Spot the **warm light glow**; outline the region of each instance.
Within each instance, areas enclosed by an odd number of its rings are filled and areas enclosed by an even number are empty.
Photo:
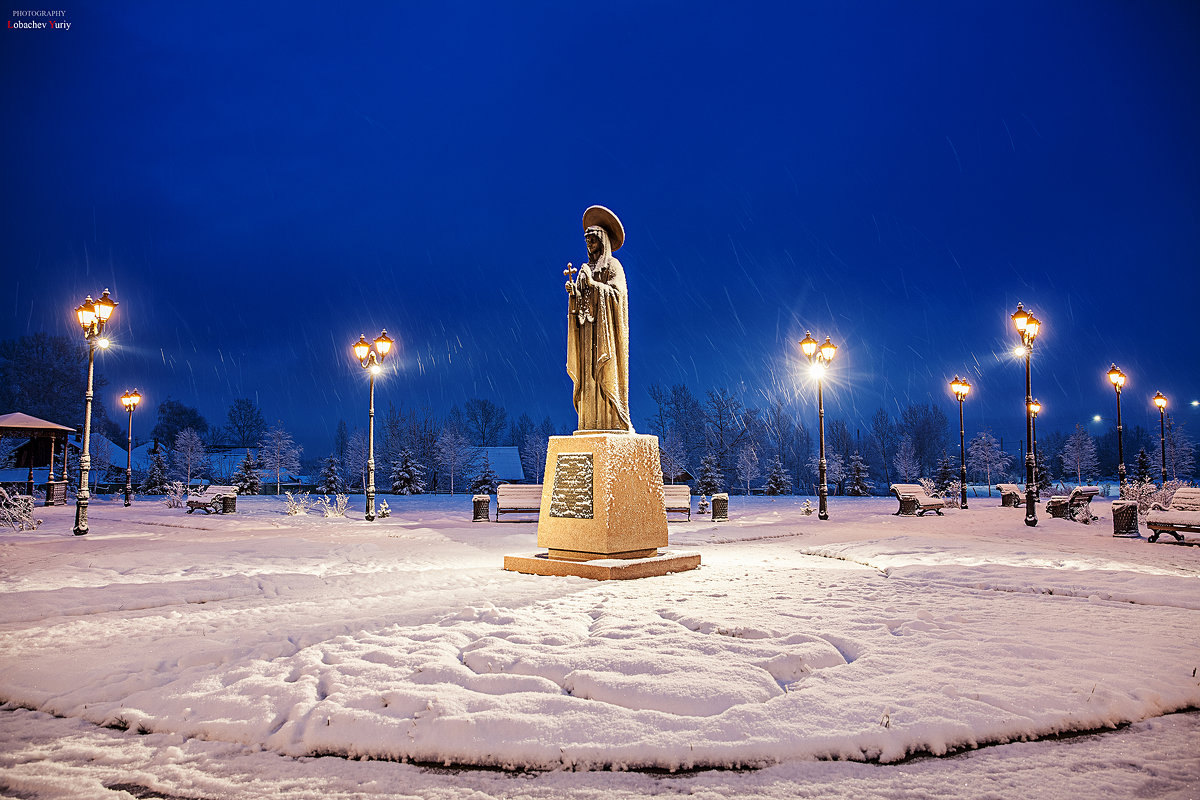
[[[1011,317],[1011,318],[1018,332],[1023,333],[1025,332],[1030,316],[1023,308],[1023,304],[1019,303],[1017,310]]]
[[[1040,327],[1040,321],[1036,318],[1030,315],[1027,320],[1024,331],[1025,335],[1031,343],[1036,338]]]
[[[831,343],[830,338],[827,336],[824,344],[822,344],[820,349],[822,358],[827,362],[831,362],[836,354],[837,346]]]
[[[1196,407],[1200,407],[1200,400],[1195,400],[1191,401],[1191,406]]]
[[[806,337],[798,343],[804,355],[811,359],[818,347],[818,342],[812,338],[810,332],[806,330]]]
[[[375,346],[381,360],[387,356],[394,342],[387,334],[384,328],[380,335],[375,341]]]
[[[825,366],[819,362],[814,362],[810,368],[810,372],[813,377],[819,380],[825,375]]]
[[[137,390],[135,388],[132,393],[127,391],[120,399],[127,411],[132,411],[140,401],[141,397]]]
[[[953,380],[950,385],[951,390],[960,401],[964,400],[969,393],[971,386],[966,380],[956,376]]]
[[[1102,421],[1102,416],[1098,414],[1093,416],[1093,422],[1097,422],[1097,423]]]
[[[1035,416],[1040,412],[1042,407],[1040,403],[1035,399],[1030,402],[1028,407],[1030,412]]]
[[[382,371],[380,366],[377,364],[371,364],[369,370],[372,375],[378,375]]]
[[[367,358],[367,356],[370,350],[370,345],[365,338],[365,334],[360,334],[360,340],[352,345],[353,350],[357,358],[361,361]]]
[[[109,290],[105,289],[100,298],[95,303],[96,315],[101,322],[106,322],[111,315],[117,304],[116,300],[112,300],[109,294]]]
[[[111,343],[109,339],[104,337],[97,340],[97,346],[103,349],[105,349],[109,347]]]
[[[1012,353],[1014,357],[1021,358],[1027,356],[1027,348],[1023,345],[1019,345],[1014,347]]]
[[[1161,392],[1157,392],[1155,396],[1152,399],[1155,406],[1162,410],[1164,410],[1167,405],[1167,399]]]
[[[1122,388],[1126,380],[1125,374],[1113,364],[1107,374],[1107,376],[1111,383],[1119,390]]]
[[[80,326],[86,331],[96,321],[96,308],[89,294],[81,305],[75,309]]]

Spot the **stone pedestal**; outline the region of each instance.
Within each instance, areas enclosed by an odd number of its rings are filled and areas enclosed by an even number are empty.
[[[583,431],[571,436],[550,437],[538,526],[537,545],[548,549],[546,556],[508,556],[504,567],[514,571],[601,578],[596,565],[586,566],[589,561],[638,560],[642,562],[628,577],[644,577],[698,567],[699,555],[690,553],[682,560],[670,554],[660,555],[659,548],[667,547],[667,526],[657,436]]]

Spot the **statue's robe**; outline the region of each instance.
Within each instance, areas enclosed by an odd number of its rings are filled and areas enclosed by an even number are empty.
[[[593,268],[595,285],[589,286],[583,297],[572,301],[568,318],[567,371],[574,383],[573,402],[578,414],[578,430],[634,431],[629,412],[628,383],[628,296],[623,267],[617,259],[606,253]],[[580,321],[577,311],[581,303],[585,304],[593,319]]]

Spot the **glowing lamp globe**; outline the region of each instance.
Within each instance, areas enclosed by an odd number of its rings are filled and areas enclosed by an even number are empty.
[[[106,322],[111,315],[117,304],[117,301],[111,299],[108,289],[105,289],[100,298],[95,303],[95,313],[100,322]]]
[[[97,317],[96,308],[89,294],[81,305],[75,309],[79,323],[84,330],[88,330],[95,321]]]
[[[381,360],[387,356],[392,347],[394,340],[387,336],[386,329],[383,329],[380,335],[375,341],[375,346]]]
[[[1025,332],[1030,316],[1024,309],[1022,304],[1018,302],[1018,307],[1016,311],[1011,317],[1017,331],[1021,333]]]
[[[806,337],[798,343],[804,355],[811,359],[817,350],[818,342],[812,338],[810,332],[806,330]]]
[[[358,359],[361,361],[365,359],[370,351],[370,344],[365,338],[365,334],[360,334],[360,340],[352,345],[353,351]]]
[[[1153,402],[1155,406],[1161,410],[1165,409],[1167,405],[1167,399],[1161,392],[1157,392],[1153,398]]]
[[[1029,410],[1035,417],[1039,414],[1042,408],[1040,402],[1035,399],[1029,403]]]
[[[1107,374],[1107,376],[1110,381],[1118,390],[1123,387],[1126,380],[1125,374],[1113,364]]]
[[[831,343],[830,338],[827,336],[824,344],[822,344],[820,349],[822,358],[827,362],[831,362],[836,354],[837,346]]]

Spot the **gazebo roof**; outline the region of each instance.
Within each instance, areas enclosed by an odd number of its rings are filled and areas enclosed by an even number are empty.
[[[0,435],[35,436],[48,436],[63,433],[74,433],[75,429],[44,420],[19,412],[0,415]]]

